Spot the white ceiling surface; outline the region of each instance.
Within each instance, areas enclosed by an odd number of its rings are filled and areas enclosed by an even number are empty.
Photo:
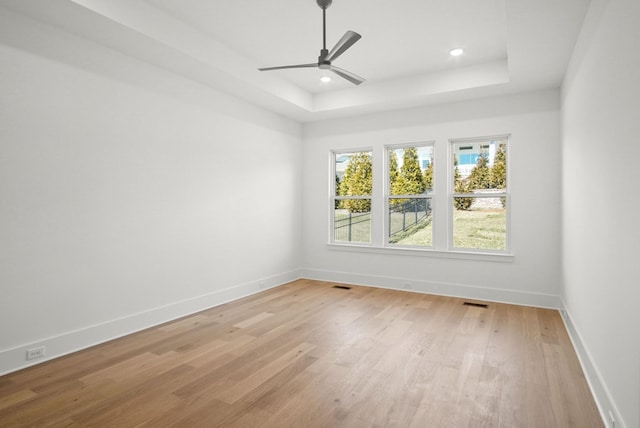
[[[316,62],[322,46],[322,10],[312,0],[1,0],[0,4],[15,11],[83,36],[119,51],[303,122],[559,86],[588,7],[590,0],[335,0],[327,10],[327,49],[331,48],[347,30],[357,31],[363,37],[333,63],[368,80],[358,87],[333,74],[331,83],[320,83],[320,76],[332,73],[314,68],[260,72],[258,67]],[[449,49],[463,47],[466,54],[456,58],[449,56]]]

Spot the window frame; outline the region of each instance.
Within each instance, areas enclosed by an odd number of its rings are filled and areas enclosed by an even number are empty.
[[[510,182],[511,164],[510,160],[511,144],[511,134],[499,134],[487,136],[449,139],[448,148],[447,211],[448,218],[447,233],[447,251],[452,252],[462,252],[476,254],[488,254],[511,255],[511,205]],[[506,165],[505,192],[493,193],[484,195],[475,193],[456,193],[454,187],[454,168],[455,144],[482,144],[488,141],[498,141],[504,139],[506,147]],[[458,247],[454,247],[454,230],[453,219],[455,211],[454,207],[454,198],[465,197],[476,199],[497,198],[505,198],[505,248],[501,250],[476,248]]]
[[[374,154],[375,152],[373,147],[334,149],[330,150],[330,171],[332,179],[329,191],[329,228],[328,232],[329,236],[329,243],[332,245],[347,246],[372,247],[374,244],[374,232],[373,223],[374,211],[375,177]],[[335,179],[337,175],[336,166],[336,162],[337,156],[344,154],[365,153],[369,153],[372,159],[372,187],[370,195],[340,196],[337,195],[336,183]],[[338,200],[369,200],[371,205],[370,216],[370,229],[369,242],[351,241],[343,241],[335,239],[335,205]]]
[[[434,237],[434,217],[436,198],[435,183],[437,182],[436,178],[436,142],[432,140],[408,143],[388,144],[383,146],[384,157],[383,180],[383,195],[384,207],[383,226],[382,230],[383,236],[383,247],[392,249],[431,250],[435,248]],[[421,147],[431,147],[431,158],[433,165],[433,186],[428,193],[405,195],[391,195],[391,183],[389,167],[390,155],[390,151],[409,148],[418,148]],[[432,242],[431,246],[409,245],[396,244],[389,242],[390,234],[390,221],[389,212],[390,200],[395,198],[418,199],[429,200],[432,212],[431,217],[432,226],[431,238]]]
[[[330,148],[328,152],[328,168],[329,174],[328,199],[327,249],[332,251],[403,256],[412,256],[511,263],[515,259],[511,243],[511,180],[513,141],[511,134],[505,133],[479,137],[426,139],[416,142],[340,148]],[[504,139],[507,143],[506,159],[507,163],[506,186],[506,234],[504,250],[472,249],[453,247],[453,142],[483,142],[489,139]],[[433,152],[433,189],[426,197],[431,199],[432,219],[432,246],[388,244],[388,204],[390,193],[388,172],[389,148],[403,148],[420,145],[431,145]],[[367,196],[340,197],[336,195],[336,159],[340,154],[366,152],[370,154],[372,162],[372,181],[371,194]],[[370,231],[369,242],[335,241],[335,202],[341,199],[369,199],[371,204]],[[391,195],[395,197],[402,196],[414,197],[417,195]],[[486,197],[502,197],[493,194]]]

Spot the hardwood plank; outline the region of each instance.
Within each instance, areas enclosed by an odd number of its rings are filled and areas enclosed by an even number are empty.
[[[332,427],[603,427],[602,422],[558,311],[486,302],[487,308],[463,305],[464,299],[355,286],[348,290],[336,289],[331,282],[299,280],[0,378],[0,426],[88,426],[281,427],[285,426]]]
[[[142,381],[132,381],[124,388],[120,388],[119,394],[112,394],[107,398],[83,409],[74,409],[71,419],[82,425],[115,426],[136,426],[150,419],[154,413],[160,409],[164,411],[170,410],[180,404],[181,400],[170,393],[176,385],[180,383],[184,375],[192,370],[189,366],[180,365],[153,376],[145,376]]]
[[[0,410],[14,405],[37,396],[37,393],[29,389],[23,389],[14,393],[0,397]]]
[[[270,362],[248,376],[244,379],[217,392],[214,396],[227,403],[232,404],[268,380],[273,377],[300,358],[307,354],[312,349],[316,346],[305,342],[294,347],[276,359]]]
[[[262,312],[248,319],[238,323],[237,323],[232,326],[239,328],[245,328],[253,325],[273,316],[275,314],[268,312]]]
[[[13,426],[17,427],[28,426],[54,426],[68,419],[69,415],[73,410],[88,407],[106,398],[100,392],[91,389],[79,381],[60,384],[57,389],[40,394],[27,400],[22,401],[16,405],[0,410],[0,426]]]

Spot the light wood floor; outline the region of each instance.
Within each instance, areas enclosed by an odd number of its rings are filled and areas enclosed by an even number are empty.
[[[301,280],[0,378],[0,426],[211,427],[549,427],[603,427],[558,311],[491,303],[485,308],[464,305],[459,299],[364,287],[337,290],[332,283]]]

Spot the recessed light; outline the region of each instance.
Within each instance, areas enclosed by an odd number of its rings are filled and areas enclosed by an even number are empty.
[[[331,77],[327,76],[323,76],[320,78],[321,82],[326,83],[330,82],[332,80]]]
[[[465,51],[461,48],[455,48],[451,50],[450,53],[451,56],[459,56],[463,54],[464,52]]]

